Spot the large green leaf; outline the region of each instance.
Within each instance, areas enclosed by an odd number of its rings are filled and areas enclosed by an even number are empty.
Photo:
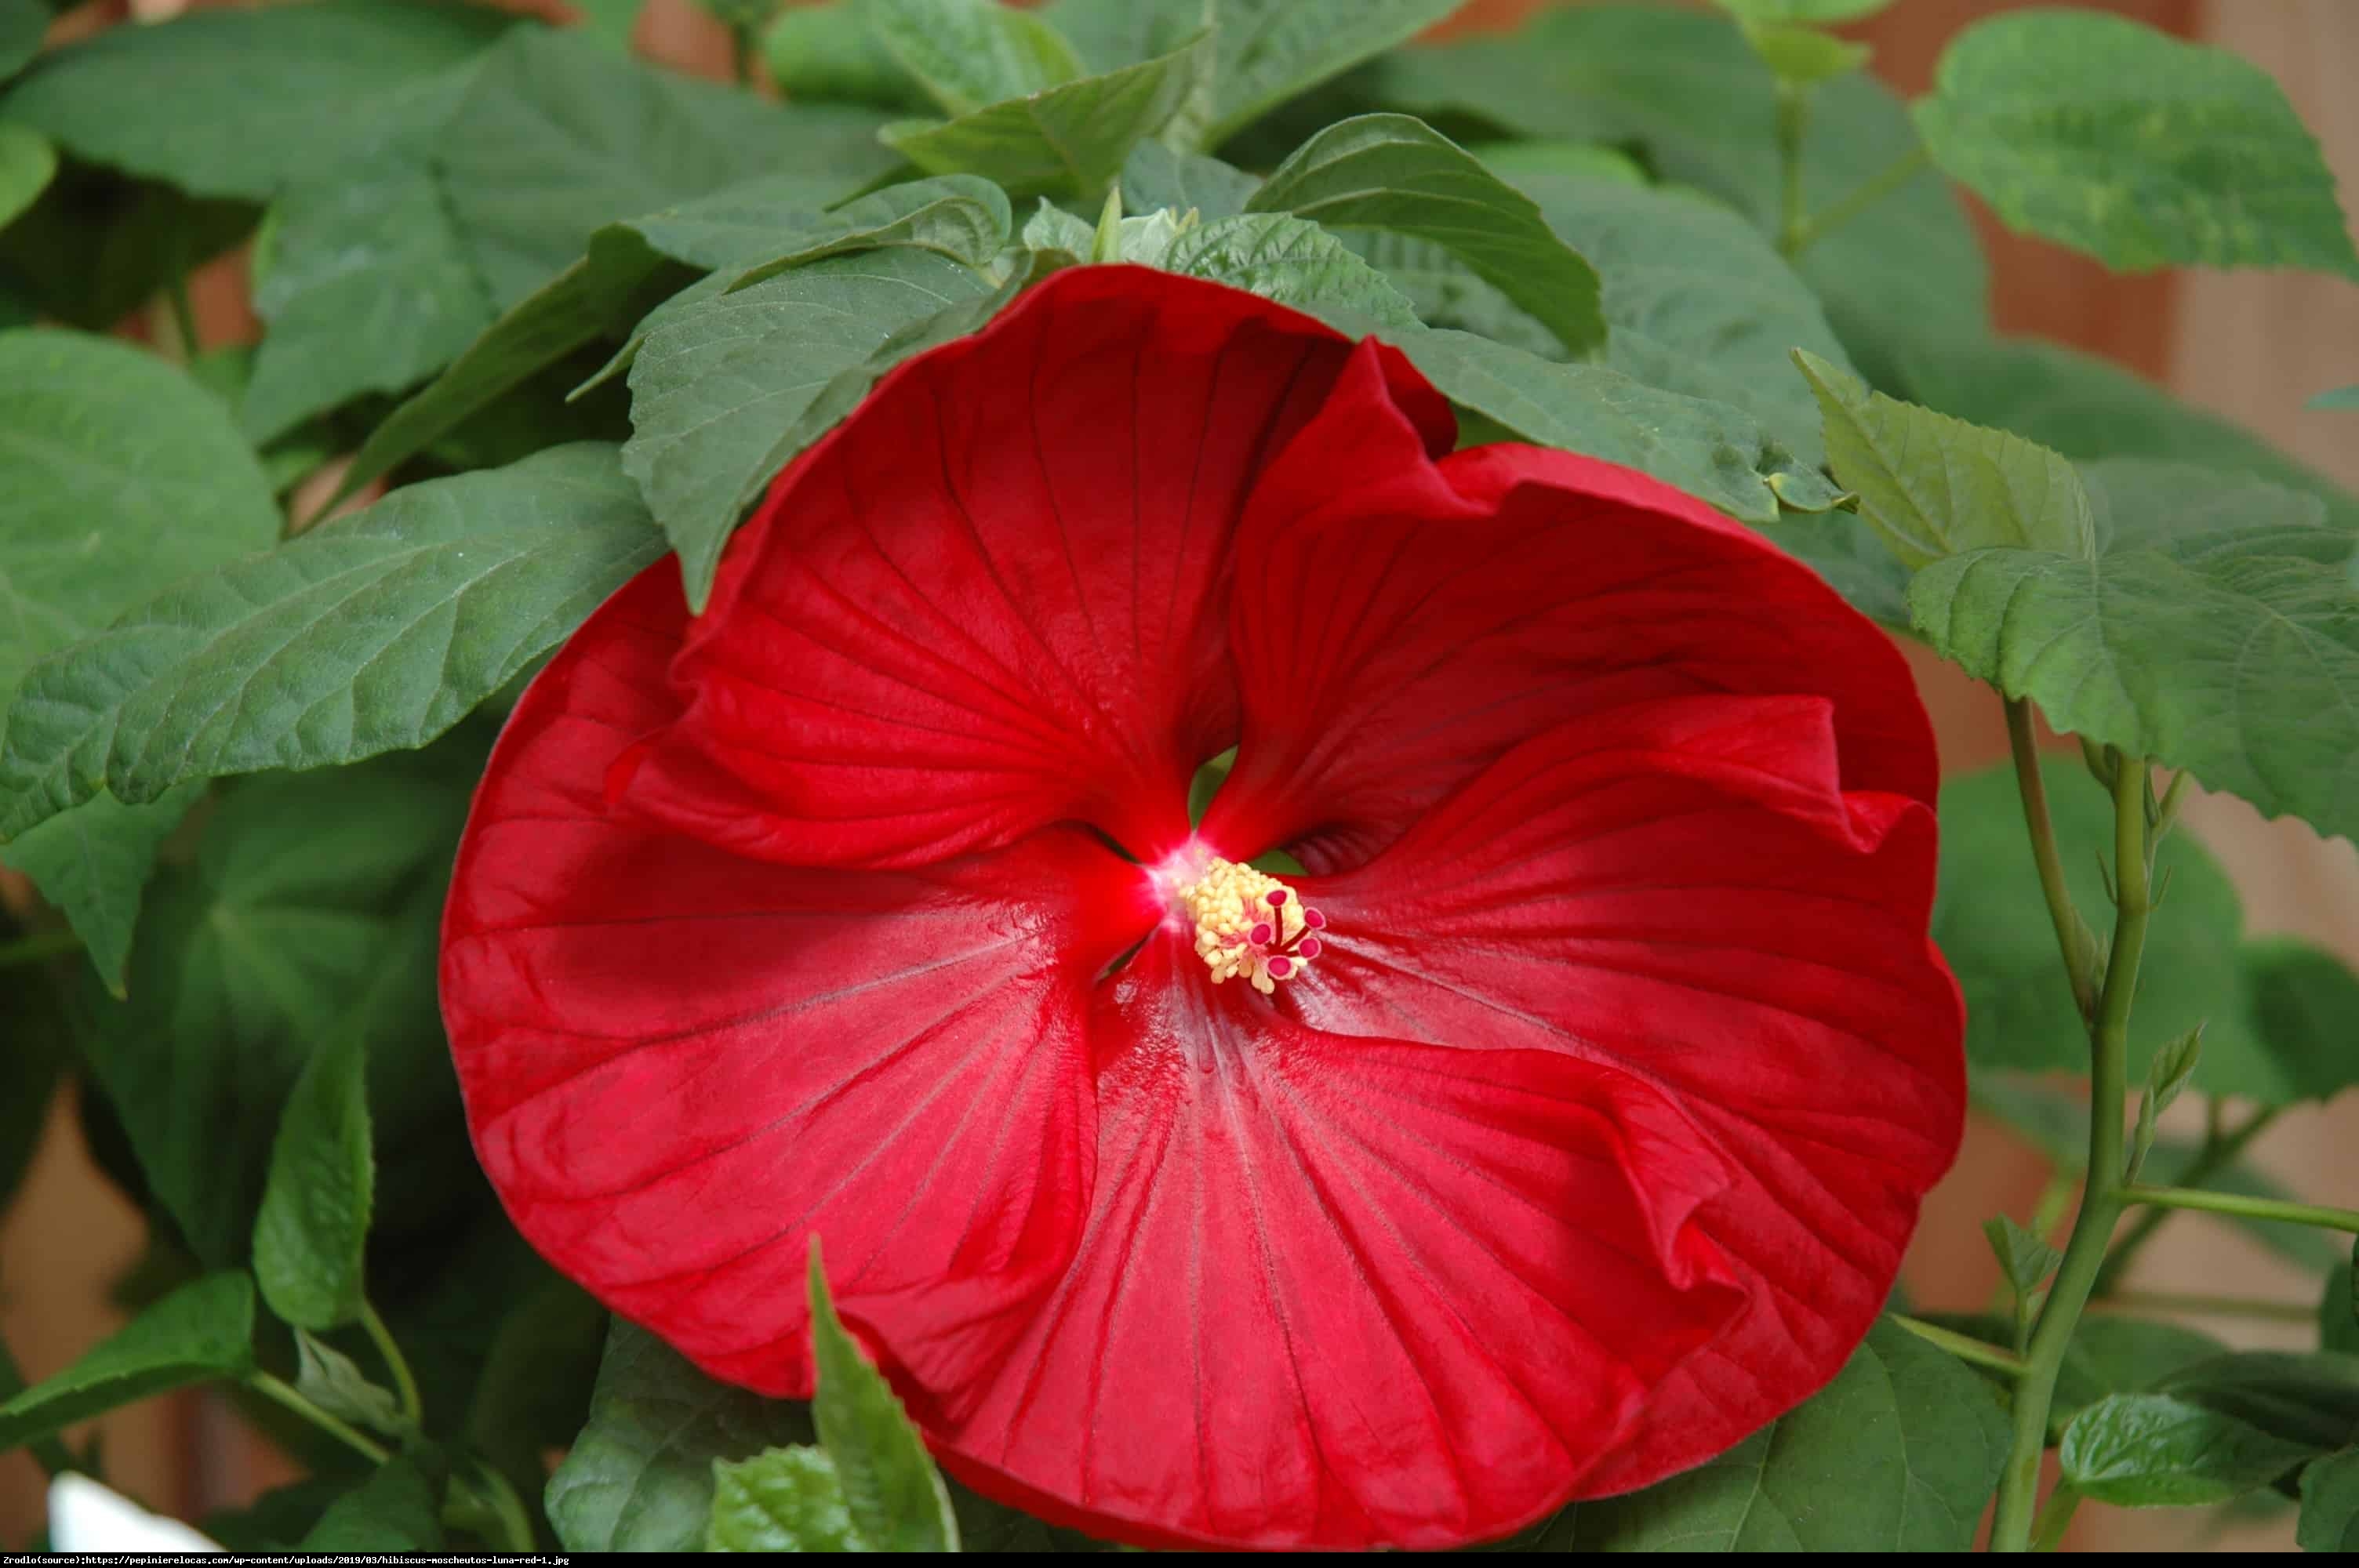
[[[956,1552],[960,1540],[949,1497],[920,1437],[886,1380],[847,1333],[830,1298],[817,1238],[810,1248],[809,1276],[815,1377],[811,1412],[820,1440],[833,1464],[853,1527],[871,1550],[890,1552]]]
[[[2242,795],[2269,815],[2295,813],[2332,836],[2359,833],[2359,597],[2350,578],[2353,535],[2258,517],[2230,532],[2114,539],[2113,550],[2092,562],[2036,549],[1989,548],[1941,561],[1920,572],[1908,589],[1911,617],[1934,649],[2013,697],[2033,697],[2056,727],[2189,772],[2208,786]]]
[[[2354,1021],[2359,1021],[2359,977],[2339,957],[2298,938],[2275,937],[2246,943],[2239,957],[2245,984],[2246,1019],[2252,1048],[2249,1059],[2233,1064],[2235,1093],[2272,1106],[2327,1098],[2359,1081],[2359,1051],[2353,1050]],[[2214,1044],[2206,1039],[2206,1061],[2215,1054]]]
[[[1961,1363],[1890,1323],[1879,1322],[1834,1380],[1807,1402],[1705,1465],[1642,1491],[1569,1509],[1545,1533],[1542,1547],[1574,1551],[1968,1551],[2006,1454],[2006,1422],[1992,1388]]]
[[[1967,1059],[1978,1068],[2087,1071],[2088,1040],[2064,973],[2030,848],[2012,767],[2003,765],[1954,780],[1940,794],[1941,865],[1931,929],[1967,1000]],[[2248,1092],[2236,1069],[2251,1056],[2237,949],[2242,925],[2241,904],[2223,871],[2183,827],[2158,850],[2156,876],[2170,878],[2165,910],[2149,925],[2134,1016],[2130,1076],[2140,1082],[2158,1044],[2208,1020],[2197,1085],[2210,1093]],[[2113,813],[2108,796],[2075,760],[2056,759],[2042,765],[2049,813],[2068,887],[2076,904],[2093,919],[2109,909],[2097,858],[2113,845]]]
[[[1838,482],[1859,494],[1862,514],[1905,564],[1914,568],[1981,546],[2013,546],[2085,559],[2096,551],[2091,503],[2080,476],[2062,456],[2018,436],[1977,426],[1873,392],[1849,373],[1802,350],[1792,356],[1821,408],[1828,460]]]
[[[2350,1447],[2315,1461],[2303,1471],[2300,1483],[2301,1509],[2296,1541],[2304,1552],[2359,1553],[2359,1447]]]
[[[1395,329],[1334,311],[1325,313],[1335,326],[1354,335],[1372,334],[1399,349],[1447,396],[1519,438],[1625,464],[1675,485],[1749,523],[1768,524],[1779,517],[1779,492],[1823,504],[1833,498],[1821,478],[1798,465],[1740,409],[1657,390],[1604,367],[1555,362],[1467,332]]]
[[[2277,1479],[2316,1451],[2276,1437],[2229,1416],[2166,1394],[2113,1395],[2079,1411],[2064,1433],[2059,1453],[2062,1478],[2086,1498],[2123,1507],[2190,1506],[2223,1502]]]
[[[2332,1351],[2305,1352],[2248,1351],[2223,1355],[2177,1369],[2158,1385],[2158,1390],[2233,1417],[2279,1439],[2320,1450],[2340,1447],[2359,1431],[2359,1356]]]
[[[860,0],[872,37],[949,114],[956,116],[1062,85],[1084,74],[1080,59],[1058,30],[1038,16],[986,0]]]
[[[1163,129],[1186,104],[1212,59],[1212,36],[1203,33],[1151,59],[983,107],[944,122],[909,121],[886,128],[886,143],[920,169],[936,174],[973,173],[991,178],[1015,196],[1051,195],[1094,200],[1114,181],[1135,146]]]
[[[7,1452],[103,1411],[189,1384],[243,1377],[253,1369],[254,1287],[244,1273],[212,1274],[161,1299],[59,1374],[0,1403],[0,1453]]]
[[[25,681],[0,760],[0,825],[18,832],[105,789],[125,801],[148,801],[189,780],[274,768],[320,768],[423,744],[448,729],[571,632],[601,600],[660,553],[661,545],[610,446],[557,448],[507,468],[404,488],[363,513],[318,527],[288,545],[192,579],[122,618],[109,630],[39,664]]]
[[[1180,233],[1159,261],[1165,270],[1221,282],[1299,308],[1342,310],[1393,329],[1416,330],[1420,323],[1411,304],[1386,278],[1321,225],[1283,214],[1252,212],[1205,222]]]
[[[201,1260],[227,1265],[247,1255],[280,1112],[301,1069],[322,1043],[355,1034],[369,1059],[381,1206],[405,1206],[430,1227],[442,1193],[466,1172],[447,1051],[434,1010],[432,979],[442,886],[482,751],[474,745],[395,756],[336,773],[270,774],[225,789],[190,865],[168,867],[153,886],[133,950],[128,1001],[110,1004],[94,996],[85,1059],[130,1141],[147,1184]]]
[[[1188,132],[1190,146],[1214,148],[1268,112],[1414,36],[1454,9],[1463,0],[1054,0],[1046,14],[1095,70],[1110,70],[1163,52],[1209,21],[1216,27],[1217,60],[1208,103]]]
[[[50,19],[50,6],[42,0],[0,0],[0,81],[5,81],[39,51]]]
[[[1765,234],[1777,232],[1782,210],[1774,79],[1728,19],[1657,5],[1544,6],[1520,32],[1399,51],[1383,60],[1376,90],[1383,103],[1421,114],[1453,113],[1531,138],[1636,146],[1661,178],[1703,188],[1737,205]],[[1875,385],[1892,387],[1899,354],[1935,328],[1965,336],[1986,327],[1986,270],[1962,208],[1938,173],[1920,172],[1854,222],[1812,243],[1797,269],[1817,292],[1852,358]],[[1856,72],[1817,88],[1800,162],[1806,207],[1822,211],[1886,168],[1915,139],[1905,109],[1887,89]]]
[[[0,693],[12,693],[35,660],[87,634],[162,585],[266,545],[277,535],[280,519],[266,478],[218,402],[180,371],[126,345],[65,331],[0,331],[0,453],[11,480],[0,489]],[[190,804],[185,796],[172,806],[138,813],[102,800],[38,837],[11,843],[1,860],[27,874],[70,915],[106,982],[119,988],[139,900],[158,844]]]
[[[923,89],[880,42],[869,24],[871,13],[865,0],[825,0],[780,7],[763,36],[763,57],[771,76],[789,101],[858,103],[907,112],[920,110],[929,102]]]
[[[907,248],[824,260],[686,309],[651,335],[630,371],[635,430],[623,461],[679,555],[690,603],[701,605],[724,544],[745,508],[799,446],[789,441],[837,376],[864,365],[893,335],[956,304],[991,292],[975,272],[940,255]]]
[[[1408,115],[1382,114],[1355,117],[1323,130],[1294,152],[1250,198],[1248,211],[1292,212],[1330,229],[1375,229],[1439,244],[1552,332],[1571,354],[1587,357],[1603,350],[1607,336],[1597,273],[1589,262],[1555,234],[1535,203],[1449,139]]]
[[[321,1332],[358,1319],[365,1304],[364,1252],[374,1204],[375,1166],[366,1096],[366,1059],[362,1036],[353,1033],[321,1041],[296,1082],[279,1119],[254,1237],[253,1267],[265,1300],[278,1317],[295,1326]]]
[[[1259,178],[1213,157],[1177,152],[1158,141],[1143,141],[1134,147],[1120,176],[1124,205],[1131,212],[1151,212],[1166,208],[1183,214],[1193,210],[1204,222],[1240,214],[1259,183]]]
[[[419,1456],[404,1453],[380,1465],[360,1487],[333,1501],[296,1549],[308,1553],[437,1552],[445,1545],[441,1525],[442,1482],[440,1474],[431,1474]]]
[[[2123,271],[2180,264],[2309,266],[2359,276],[2359,265],[2320,148],[2268,72],[2226,50],[2180,41],[2144,25],[2091,10],[2041,9],[1989,17],[1956,35],[1940,57],[1933,92],[1912,106],[1917,124],[1938,165],[1984,198],[2007,224],[2089,254]]]
[[[768,1400],[709,1379],[658,1337],[619,1318],[612,1325],[586,1424],[548,1484],[546,1509],[561,1543],[571,1552],[694,1551],[702,1544],[713,1501],[715,1461],[740,1461],[774,1446],[811,1442],[814,1433],[807,1405]]]
[[[437,92],[437,75],[477,54],[510,27],[514,17],[485,6],[402,0],[320,0],[309,5],[191,11],[161,25],[112,27],[47,57],[1,100],[8,118],[34,126],[82,158],[157,178],[193,193],[266,200],[292,180],[336,173],[355,144],[410,114],[415,95]]]
[[[0,227],[5,227],[38,198],[56,173],[58,163],[56,150],[45,135],[28,127],[0,121]]]

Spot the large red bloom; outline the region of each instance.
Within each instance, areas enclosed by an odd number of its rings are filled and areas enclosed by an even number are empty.
[[[1933,748],[1902,659],[1812,575],[1696,502],[1631,471],[1560,452],[1496,445],[1453,454],[1448,406],[1396,354],[1243,293],[1131,268],[1088,267],[1046,282],[980,334],[908,362],[784,476],[730,549],[710,611],[690,620],[671,567],[654,568],[594,614],[520,702],[474,806],[446,923],[443,999],[478,1152],[523,1231],[566,1271],[718,1377],[778,1396],[810,1389],[800,1268],[822,1235],[838,1298],[951,1470],[980,1489],[1121,1540],[1262,1546],[1446,1545],[1506,1534],[1573,1498],[1638,1487],[1724,1449],[1828,1380],[1884,1303],[1923,1193],[1951,1159],[1962,1111],[1960,1001],[1926,932],[1934,871]],[[1197,830],[1186,797],[1198,765],[1234,743],[1237,764]],[[1282,845],[1312,874],[1272,882],[1243,863]]]

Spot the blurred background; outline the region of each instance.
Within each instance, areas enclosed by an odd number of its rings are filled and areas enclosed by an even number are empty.
[[[2201,408],[2238,422],[2349,486],[2359,490],[2359,416],[2301,408],[2314,392],[2359,381],[2359,288],[2331,278],[2286,273],[2108,275],[2094,262],[2005,232],[1978,206],[1974,213],[1992,262],[1994,311],[2001,330],[2050,337],[2109,357]],[[94,1169],[63,1099],[53,1110],[33,1172],[0,1227],[0,1332],[33,1381],[51,1375],[122,1323],[109,1287],[141,1254],[138,1217]],[[2359,4],[2350,0],[2076,0],[2233,50],[2272,72],[2321,142],[2350,209],[2359,196]],[[294,1476],[290,1465],[207,1395],[179,1394],[130,1408],[98,1421],[111,1482],[148,1506],[186,1519],[244,1502]],[[2237,800],[2198,797],[2184,818],[2230,869],[2244,897],[2248,932],[2299,933],[2359,963],[2359,851],[2289,820],[2267,822]],[[1932,1195],[1903,1281],[1919,1308],[1974,1310],[1987,1301],[1997,1274],[1978,1228],[1995,1212],[2027,1217],[2049,1174],[2038,1154],[1992,1124],[1975,1124],[1957,1170]],[[2316,1283],[2238,1234],[2192,1214],[2176,1218],[2141,1256],[2129,1283],[2144,1292],[2266,1297],[2286,1303],[2285,1320],[2195,1317],[2190,1320],[2238,1347],[2311,1346]],[[2288,1110],[2258,1145],[2256,1162],[2316,1202],[2359,1204],[2359,1096]],[[2292,1517],[2217,1519],[2179,1510],[2136,1512],[2084,1509],[2066,1544],[2082,1550],[2291,1550]],[[1875,46],[1874,70],[1904,95],[1924,92],[1940,49],[1962,26],[2025,0],[1900,0],[1883,15],[1843,31]],[[1926,655],[1914,655],[1949,773],[1976,771],[2006,756],[2004,720],[1995,697]],[[643,56],[720,79],[730,74],[728,34],[691,0],[648,0],[634,39]],[[202,347],[254,339],[242,254],[206,267],[191,287]],[[0,1548],[28,1541],[44,1519],[43,1478],[28,1456],[0,1454]],[[222,0],[91,0],[54,24],[51,47],[108,27],[138,25]],[[1550,0],[1471,0],[1438,34],[1512,27]],[[571,15],[564,0],[504,0],[514,8],[558,19]],[[132,337],[171,329],[143,316],[122,325]],[[2201,1118],[2192,1096],[2178,1110]]]

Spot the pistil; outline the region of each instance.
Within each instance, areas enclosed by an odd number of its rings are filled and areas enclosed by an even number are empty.
[[[1258,992],[1271,995],[1277,983],[1292,978],[1321,952],[1325,918],[1318,910],[1306,907],[1291,888],[1250,866],[1215,858],[1208,860],[1197,879],[1179,892],[1179,905],[1194,923],[1194,946],[1216,985],[1241,976]]]

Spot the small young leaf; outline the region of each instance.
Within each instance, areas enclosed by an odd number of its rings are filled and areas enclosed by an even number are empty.
[[[211,1274],[164,1297],[61,1372],[0,1404],[0,1453],[11,1450],[108,1410],[193,1383],[240,1378],[253,1370],[254,1286],[242,1271]]]
[[[928,103],[927,92],[875,36],[867,0],[826,0],[818,4],[797,4],[780,8],[763,37],[763,54],[771,76],[788,101],[857,103],[905,113],[920,111]]]
[[[1419,324],[1411,303],[1379,273],[1319,224],[1283,214],[1254,212],[1203,223],[1177,236],[1159,262],[1167,270],[1219,282],[1305,310],[1344,312],[1388,328],[1416,330]]]
[[[1874,393],[1854,376],[1799,349],[1793,358],[1815,393],[1822,413],[1829,461],[1840,484],[1860,494],[1863,514],[1911,568],[1988,545],[2023,546],[2083,560],[2095,554],[2089,497],[2071,465],[2053,451],[2004,431],[1984,428]]]
[[[811,1417],[840,1483],[852,1526],[873,1551],[956,1551],[960,1541],[949,1495],[920,1439],[887,1383],[847,1334],[830,1298],[817,1238],[810,1251],[809,1279],[816,1381]]]
[[[2127,1156],[2125,1182],[2135,1182],[2156,1137],[2158,1119],[2181,1093],[2195,1071],[2200,1057],[2205,1023],[2201,1022],[2162,1045],[2156,1053],[2149,1065],[2146,1091],[2141,1097],[2132,1146]]]
[[[1779,22],[1746,20],[1743,25],[1745,35],[1767,65],[1783,80],[1800,84],[1814,84],[1860,69],[1873,54],[1869,46],[1843,39],[1810,27]]]
[[[2063,1254],[2006,1216],[1999,1216],[1984,1222],[1984,1231],[2011,1289],[2019,1300],[2027,1298],[2060,1264]]]
[[[2300,1511],[2296,1541],[2303,1552],[2359,1553],[2359,1447],[2348,1447],[2311,1463],[2302,1473],[2300,1483]]]
[[[397,1454],[377,1467],[357,1488],[336,1500],[296,1548],[306,1553],[370,1553],[436,1552],[445,1545],[440,1519],[444,1477],[439,1458],[425,1451]]]
[[[714,1461],[715,1490],[704,1548],[711,1552],[856,1552],[871,1550],[853,1524],[834,1464],[826,1452],[814,1446],[777,1447],[741,1463]]]
[[[1541,323],[1575,356],[1591,356],[1604,347],[1607,336],[1596,270],[1554,233],[1535,204],[1454,143],[1409,115],[1372,114],[1331,125],[1298,148],[1251,197],[1248,211],[1292,213],[1332,229],[1375,229],[1427,240],[1441,245]]]
[[[2108,1397],[2080,1411],[2066,1430],[2059,1451],[2062,1477],[2090,1498],[2121,1507],[2195,1506],[2222,1502],[2277,1480],[2314,1454],[2316,1449],[2284,1440],[2216,1411],[2166,1394],[2125,1394]]]
[[[862,0],[861,13],[875,40],[951,116],[963,115],[1008,100],[1022,99],[1074,81],[1084,73],[1081,60],[1057,29],[1038,16],[987,0]]]
[[[1938,63],[1934,92],[1912,106],[1919,129],[1939,167],[1987,200],[2006,222],[2133,272],[2169,264],[2311,267],[2359,277],[2359,264],[2318,146],[2273,79],[2256,65],[2222,49],[2180,41],[2136,22],[2089,10],[2041,9],[1989,17],[1955,35]]]
[[[322,1331],[356,1320],[364,1305],[364,1258],[374,1200],[375,1169],[367,1100],[365,1041],[350,1035],[319,1042],[281,1114],[254,1238],[254,1270],[265,1301],[282,1320],[300,1329]]]
[[[1094,236],[1091,225],[1042,198],[1035,213],[1025,224],[1020,237],[1024,245],[1035,251],[1049,250],[1061,251],[1079,260],[1087,257]]]
[[[327,1413],[363,1427],[393,1435],[403,1435],[410,1429],[392,1392],[371,1382],[353,1360],[299,1326],[295,1331],[298,1352],[297,1390]]]

